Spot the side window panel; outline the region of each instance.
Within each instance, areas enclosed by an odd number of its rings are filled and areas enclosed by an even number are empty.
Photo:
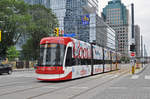
[[[72,56],[72,48],[70,47],[68,47],[66,59],[66,63],[65,61],[67,67],[68,66],[72,66],[72,61],[73,63]]]

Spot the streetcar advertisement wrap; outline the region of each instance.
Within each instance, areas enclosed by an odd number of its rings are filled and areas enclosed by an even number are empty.
[[[90,44],[89,44],[85,42],[74,39],[73,40],[72,44],[73,42],[73,58],[77,58],[86,59],[91,59],[91,48]]]
[[[113,50],[112,55],[112,70],[116,70],[116,54]]]
[[[104,72],[107,72],[111,70],[111,66],[110,61],[111,60],[110,57],[110,50],[104,48],[104,57],[105,63],[104,68],[105,66]]]
[[[94,63],[93,68],[93,74],[96,74],[104,72],[103,71],[103,51],[102,47],[101,47],[94,45],[93,46],[93,59]]]
[[[90,44],[85,42],[74,39],[73,40],[73,58],[72,73],[72,79],[82,77],[91,75],[91,65],[90,65],[91,63],[89,62],[91,58],[91,48]]]
[[[93,59],[102,60],[103,60],[103,51],[102,47],[101,47],[94,45],[93,46]]]
[[[82,77],[91,75],[91,66],[89,65],[85,65],[81,66],[73,66],[72,69],[72,79]]]
[[[97,45],[91,44],[69,37],[45,37],[47,38],[43,38],[40,43],[40,56],[38,61],[38,65],[36,69],[36,72],[38,76],[37,79],[39,80],[52,81],[67,80],[72,79],[79,78],[92,75],[95,74],[106,72],[113,70],[115,70],[117,66],[116,67],[117,62],[119,65],[121,55],[120,53],[116,53],[116,52],[109,49],[103,48]]]

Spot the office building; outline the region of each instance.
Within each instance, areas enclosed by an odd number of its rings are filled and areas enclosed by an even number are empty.
[[[130,55],[129,54],[129,24],[128,26],[129,22],[128,20],[129,18],[129,13],[126,7],[121,1],[122,0],[111,0],[113,1],[109,1],[105,8],[103,8],[102,16],[103,16],[105,22],[116,31],[117,35],[116,33],[116,36],[118,40],[117,50],[123,55],[126,56]]]
[[[109,26],[105,23],[101,17],[96,14],[90,14],[90,42],[94,42],[99,45],[105,48],[106,48],[116,51],[117,43],[118,43],[116,37],[116,32]]]
[[[24,1],[30,4],[41,4],[48,8],[51,8],[52,10],[56,15],[58,19],[59,23],[59,28],[62,30],[64,30],[64,34],[75,34],[74,38],[87,42],[95,42],[99,45],[105,47],[115,50],[116,46],[116,39],[115,31],[108,26],[98,15],[98,0],[26,0]]]

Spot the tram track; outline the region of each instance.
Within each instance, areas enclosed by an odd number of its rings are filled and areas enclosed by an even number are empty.
[[[55,92],[66,89],[72,87],[76,86],[77,84],[80,85],[78,84],[88,83],[88,81],[95,80],[97,79],[97,81],[100,77],[96,78],[91,78],[93,79],[84,80],[81,82],[73,84],[67,85],[57,89],[54,89],[54,90],[43,93],[40,94],[35,96],[32,96],[26,99],[31,99],[35,98],[46,95],[47,94]],[[115,78],[108,80],[100,84],[95,86],[95,87],[91,89],[87,89],[90,90],[91,90],[97,87],[98,86],[102,85],[109,81],[109,82],[115,79]],[[130,71],[128,70],[124,73],[122,74],[125,74]],[[76,97],[76,95],[74,96],[69,99],[74,99],[72,98]],[[113,73],[109,73],[111,74],[106,74],[108,75],[113,74]],[[121,75],[118,77],[116,78],[119,78],[121,76],[123,76]],[[113,71],[117,73],[119,72]],[[84,94],[86,91],[88,90],[84,91]],[[81,92],[79,95],[82,94]],[[101,77],[103,77],[102,75]],[[114,73],[114,74],[115,74],[116,73]]]
[[[81,92],[69,98],[70,99],[74,99],[79,96],[84,94],[98,87],[109,83],[115,79],[119,78],[129,72],[130,71],[127,71],[123,73],[122,74],[115,78],[112,78],[101,83],[96,85],[95,86],[91,88]]]
[[[38,88],[43,87],[49,86],[51,84],[48,84],[44,85],[40,85],[42,86],[37,85],[36,87],[27,88],[25,89],[17,90],[12,92],[8,92],[6,93],[0,94],[0,96],[2,96],[15,93],[26,91]],[[54,84],[53,83],[53,85],[54,85]]]
[[[34,83],[36,81],[29,81],[31,82],[28,81],[26,82],[16,82],[12,84],[13,83],[10,84],[0,85],[0,88],[13,87],[15,87],[15,85],[18,86],[26,84]]]
[[[37,80],[36,81],[35,80],[33,81],[33,77],[32,76],[31,77],[26,78],[27,81],[23,81],[24,79],[22,79],[22,77],[24,77],[24,76],[20,76],[21,78],[13,79],[11,81],[5,81],[5,82],[2,82],[0,83],[0,88],[4,88],[4,87],[11,87],[11,86],[14,86],[19,84],[26,84],[27,83],[28,84],[28,83],[36,82]],[[8,78],[15,78],[12,76]],[[3,76],[2,78],[5,78],[5,76]],[[8,77],[8,76],[7,76]],[[18,76],[19,77],[19,76]],[[26,76],[25,76],[26,77]],[[31,79],[32,78],[32,79]]]
[[[33,96],[26,99],[30,99],[41,96],[51,93],[56,92],[59,90],[66,89],[66,88],[76,86],[77,83],[80,84],[88,82],[87,81],[99,79],[97,78],[87,79],[90,77],[87,77],[85,78],[82,79],[82,78],[78,80],[79,82],[75,82],[75,84],[70,84],[69,86],[67,85],[61,88],[55,89],[54,90],[39,94],[40,95]],[[5,92],[7,93],[0,94],[0,96],[3,96],[16,93],[23,92],[31,90],[40,88],[50,86],[56,85],[59,83],[49,83],[45,85],[38,85],[34,87],[23,89],[10,92]],[[122,71],[120,70],[121,71],[116,71],[110,72],[107,74],[105,74],[105,77],[107,75],[114,74]],[[104,74],[103,75],[99,74],[100,75],[102,76],[99,76],[99,78],[104,76]],[[13,84],[11,85],[15,85],[17,84]],[[5,86],[0,86],[3,87]],[[73,79],[72,81],[74,81]],[[86,79],[88,80],[85,80]]]

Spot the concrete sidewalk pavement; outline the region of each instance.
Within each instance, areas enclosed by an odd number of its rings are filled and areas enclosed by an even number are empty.
[[[13,72],[17,72],[26,71],[34,71],[36,69],[32,68],[25,68],[21,69],[13,69]]]

